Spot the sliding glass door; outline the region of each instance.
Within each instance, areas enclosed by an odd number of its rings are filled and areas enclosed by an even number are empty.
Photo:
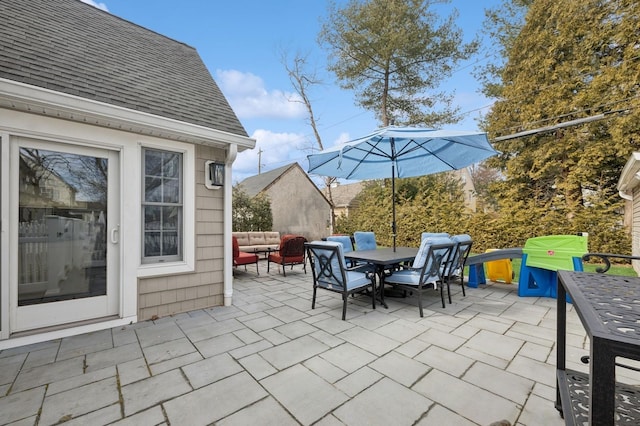
[[[14,199],[12,217],[17,230],[16,249],[13,253],[15,269],[11,294],[12,312],[11,331],[21,331],[107,317],[118,313],[119,302],[119,152],[97,148],[56,143],[48,143],[27,139],[17,139],[12,146],[11,152],[13,164],[12,195]]]

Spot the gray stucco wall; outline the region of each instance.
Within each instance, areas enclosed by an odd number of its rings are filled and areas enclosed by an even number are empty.
[[[273,230],[278,231],[282,234],[288,233],[302,235],[310,241],[320,239],[330,234],[330,206],[328,202],[300,168],[295,167],[280,177],[277,182],[265,191],[270,198],[273,217]]]

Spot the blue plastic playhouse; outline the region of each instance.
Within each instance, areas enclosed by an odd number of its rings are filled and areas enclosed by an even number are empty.
[[[557,298],[557,270],[568,270],[583,271],[581,258],[587,251],[587,236],[569,235],[552,235],[527,239],[523,251],[519,280],[518,296],[550,297]]]

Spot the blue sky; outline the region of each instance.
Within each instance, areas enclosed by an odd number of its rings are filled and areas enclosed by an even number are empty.
[[[325,66],[327,54],[317,43],[317,35],[327,10],[327,2],[318,0],[244,0],[222,1],[198,0],[83,0],[122,18],[192,46],[196,49],[233,108],[250,137],[257,139],[256,149],[239,153],[233,168],[234,183],[258,173],[259,168],[263,172],[297,161],[307,170],[306,156],[312,152],[315,142],[303,105],[290,101],[295,95],[281,59],[282,51],[292,56],[297,52],[308,54],[309,63],[323,82],[323,86],[314,86],[310,94],[325,148],[368,134],[379,126],[372,113],[355,106],[352,93],[340,89]],[[451,93],[455,91],[454,104],[467,114],[463,122],[446,128],[466,130],[477,130],[477,116],[487,111],[491,102],[478,92],[479,85],[471,74],[475,62],[483,63],[485,54],[481,53],[465,63],[460,64],[452,77],[443,83],[440,89]],[[462,28],[466,41],[471,40],[481,27],[485,8],[495,6],[500,0],[452,0],[450,4],[437,6],[445,14],[454,7],[459,11],[458,26]],[[346,0],[336,0],[341,5]]]

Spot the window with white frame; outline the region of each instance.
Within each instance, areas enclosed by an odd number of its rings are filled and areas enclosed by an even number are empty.
[[[183,153],[148,148],[144,148],[142,152],[143,164],[142,228],[143,235],[142,254],[142,263],[174,262],[183,260],[184,237],[183,232],[183,216],[184,212],[183,197]]]

